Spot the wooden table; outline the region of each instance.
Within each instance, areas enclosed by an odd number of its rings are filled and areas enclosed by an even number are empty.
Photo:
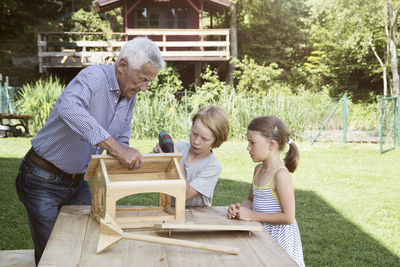
[[[116,267],[133,266],[191,266],[206,266],[211,267],[230,266],[297,266],[295,262],[265,230],[257,232],[222,232],[210,231],[204,232],[182,231],[166,231],[151,229],[139,229],[134,232],[159,236],[181,239],[239,248],[239,255],[233,255],[211,251],[129,240],[122,240],[110,247],[102,253],[97,255],[96,251],[99,237],[99,223],[89,215],[91,206],[64,206],[59,213],[56,223],[41,259],[39,266],[97,266]],[[256,222],[241,222],[237,220],[230,220],[226,218],[227,207],[215,207],[207,208],[202,207],[186,209],[186,222],[192,222],[199,224],[257,224]]]
[[[0,125],[10,126],[10,130],[13,135],[13,136],[17,136],[17,126],[22,126],[24,129],[24,133],[26,137],[30,137],[29,126],[29,120],[33,118],[34,116],[32,115],[16,114],[0,113]],[[10,120],[19,120],[19,123],[15,124],[11,124]],[[9,121],[8,124],[3,124],[3,119],[7,119]]]

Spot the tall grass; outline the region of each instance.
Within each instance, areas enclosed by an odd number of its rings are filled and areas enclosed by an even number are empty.
[[[29,114],[34,116],[29,126],[32,133],[36,133],[45,124],[58,97],[62,93],[64,86],[57,77],[50,76],[48,79],[40,79],[32,84],[28,84],[24,85],[22,89],[19,93],[16,100],[15,104],[17,109],[19,113],[24,114]]]
[[[245,93],[243,87],[240,91],[227,85],[219,80],[215,71],[205,67],[202,85],[195,86],[195,91],[188,91],[187,105],[184,97],[182,97],[183,87],[178,75],[172,68],[168,67],[166,70],[162,71],[150,85],[146,93],[138,93],[132,126],[132,137],[143,139],[156,137],[159,131],[163,130],[172,133],[177,138],[182,139],[186,137],[188,130],[191,126],[191,118],[193,114],[206,105],[218,105],[227,112],[230,122],[230,138],[242,140],[248,124],[254,117],[262,115],[274,115],[282,119],[291,129],[292,138],[299,140],[304,134],[305,130],[320,128],[339,99],[331,99],[325,92],[313,93],[305,91],[295,95],[285,90],[267,90],[261,95],[259,90],[255,94]],[[47,81],[42,79],[33,84],[24,85],[16,104],[19,113],[35,115],[29,129],[34,135],[45,123],[57,98],[61,93],[64,87],[57,78],[50,77]],[[349,128],[372,129],[378,129],[379,123],[379,112],[375,105],[354,105],[350,103],[348,120],[351,124]],[[341,106],[325,128],[330,129],[340,129],[343,125],[343,104]]]

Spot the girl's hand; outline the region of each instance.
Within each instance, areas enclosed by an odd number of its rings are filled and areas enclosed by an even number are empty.
[[[153,148],[152,153],[163,153],[161,148],[159,144],[157,143],[155,147]]]
[[[237,215],[240,205],[240,203],[235,203],[237,204],[231,204],[228,208],[228,217],[229,219],[233,219],[237,217]]]
[[[240,220],[248,221],[252,220],[251,217],[252,210],[245,207],[239,207],[236,218]]]

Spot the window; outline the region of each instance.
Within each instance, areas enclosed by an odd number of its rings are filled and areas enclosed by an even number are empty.
[[[189,21],[190,23],[189,14],[189,9],[185,7],[173,8],[144,8],[140,7],[135,9],[134,16],[134,24],[135,28],[189,28]]]

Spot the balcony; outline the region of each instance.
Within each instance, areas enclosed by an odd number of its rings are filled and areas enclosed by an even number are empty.
[[[40,73],[45,72],[47,68],[82,68],[96,64],[109,64],[115,62],[118,56],[120,49],[125,45],[125,37],[146,36],[154,41],[159,47],[162,55],[165,61],[195,61],[199,62],[222,61],[228,61],[230,56],[230,41],[229,37],[230,33],[230,29],[128,29],[126,33],[108,33],[86,32],[47,32],[38,34],[38,54]]]

